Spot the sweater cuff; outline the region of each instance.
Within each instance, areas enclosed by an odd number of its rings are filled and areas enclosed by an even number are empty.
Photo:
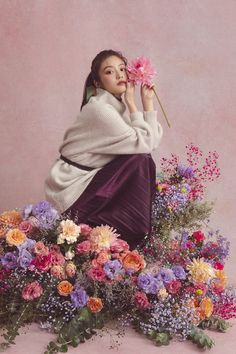
[[[153,119],[157,119],[157,111],[155,110],[153,111],[145,111],[143,112],[144,118],[146,121],[153,120]]]
[[[135,112],[130,113],[130,117],[131,121],[139,120],[140,122],[140,120],[143,121],[144,119],[143,120],[144,116],[143,118],[143,112],[139,111]]]

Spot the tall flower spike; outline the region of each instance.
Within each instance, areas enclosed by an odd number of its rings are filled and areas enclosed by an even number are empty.
[[[170,124],[162,105],[159,98],[157,94],[155,84],[154,86],[152,82],[153,78],[157,73],[154,67],[151,63],[149,59],[143,56],[139,57],[138,57],[132,61],[131,62],[131,63],[127,65],[127,69],[130,82],[131,80],[135,85],[140,84],[145,84],[152,87],[153,90],[160,106],[167,123],[167,124],[170,128]]]

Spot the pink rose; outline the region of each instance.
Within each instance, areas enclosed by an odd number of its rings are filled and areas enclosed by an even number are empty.
[[[85,224],[79,224],[81,232],[80,230],[80,232],[82,236],[89,236],[91,231],[92,231],[92,229],[89,225]]]
[[[33,300],[39,297],[40,297],[43,292],[43,288],[41,286],[38,282],[39,281],[35,281],[35,282],[30,283],[25,286],[22,291],[22,297],[23,299],[28,301]]]
[[[51,258],[51,263],[54,265],[61,265],[61,266],[65,264],[65,259],[62,253],[54,251],[52,251],[50,252]]]
[[[48,247],[46,247],[42,241],[38,241],[35,245],[34,247],[34,251],[36,255],[47,255],[49,254],[49,250]]]
[[[77,254],[88,253],[91,249],[91,245],[90,241],[86,240],[76,245],[76,250]]]
[[[55,265],[51,267],[50,272],[51,275],[60,280],[66,279],[66,275],[65,271],[63,267],[59,265]]]
[[[31,270],[33,265],[37,270],[42,271],[48,271],[51,266],[52,258],[51,254],[47,255],[39,255],[35,258],[32,260],[30,268]]]
[[[134,301],[136,306],[141,309],[147,309],[151,307],[151,304],[149,302],[147,297],[145,293],[141,292],[136,292],[134,295]]]
[[[110,250],[111,248],[111,251],[116,253],[125,252],[129,250],[129,246],[127,242],[121,239],[116,239],[112,244]]]
[[[174,280],[172,281],[168,284],[167,285],[166,287],[169,293],[174,294],[176,294],[180,289],[182,285],[180,281],[178,280]]]
[[[96,281],[103,281],[106,277],[106,275],[103,269],[104,268],[97,266],[99,267],[93,267],[87,272],[89,273],[87,273],[90,278]]]
[[[23,221],[20,223],[18,228],[26,234],[28,234],[33,230],[33,226],[31,222],[28,220],[24,220],[26,221]]]

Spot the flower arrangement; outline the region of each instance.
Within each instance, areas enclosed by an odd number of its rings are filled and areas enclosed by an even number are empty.
[[[167,345],[172,338],[193,340],[200,348],[209,349],[215,344],[212,339],[206,335],[202,329],[211,328],[224,332],[229,326],[228,320],[236,315],[236,292],[228,286],[224,266],[229,254],[229,242],[217,231],[205,231],[200,228],[182,227],[177,233],[171,220],[172,214],[185,213],[190,204],[201,203],[204,188],[198,188],[200,181],[220,176],[216,164],[216,154],[213,159],[207,158],[207,168],[199,169],[193,162],[193,145],[188,147],[189,166],[180,166],[177,156],[163,162],[162,171],[163,180],[158,179],[154,207],[155,215],[160,208],[163,223],[169,222],[174,235],[162,238],[158,231],[162,230],[161,224],[156,225],[153,216],[153,231],[145,246],[131,251],[128,245],[111,225],[102,225],[94,227],[63,218],[46,200],[20,209],[0,213],[0,326],[3,332],[3,342],[0,346],[3,350],[13,343],[20,327],[27,323],[37,322],[43,328],[56,333],[57,339],[48,344],[45,354],[67,351],[69,345],[75,347],[91,337],[111,319],[119,320],[120,326],[130,325],[153,340],[158,345]],[[162,198],[169,189],[171,195],[184,188],[187,196],[170,209],[169,204],[170,199]]]

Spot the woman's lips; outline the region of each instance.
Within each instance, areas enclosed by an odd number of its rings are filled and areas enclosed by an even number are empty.
[[[117,84],[118,85],[126,85],[126,82],[123,81]]]

